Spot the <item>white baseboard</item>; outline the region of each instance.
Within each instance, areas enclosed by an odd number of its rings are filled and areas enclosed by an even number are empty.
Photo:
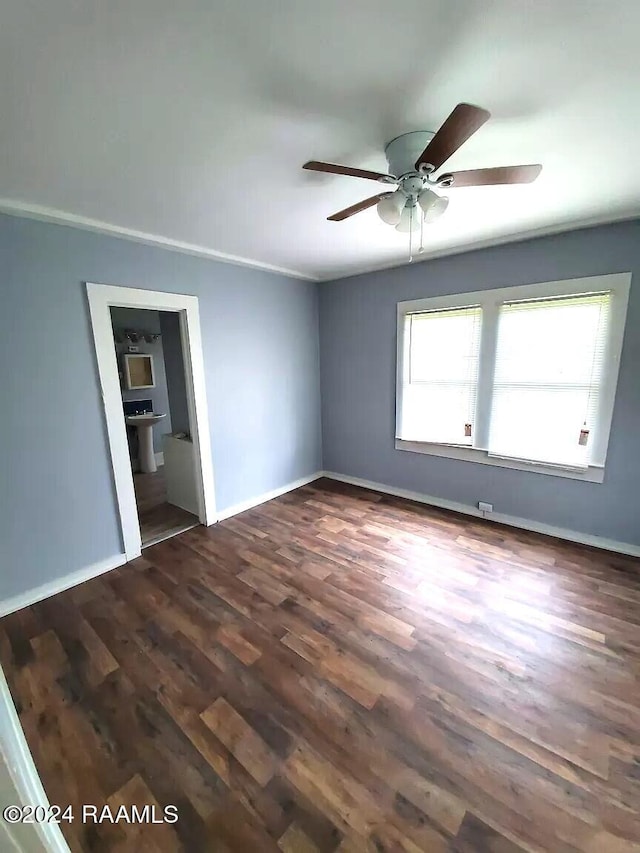
[[[334,472],[324,471],[322,476],[341,482],[448,510],[506,525],[551,536],[572,542],[640,558],[640,546],[579,532],[505,514],[495,513],[486,516],[477,508],[469,505],[379,483]]]
[[[118,554],[111,557],[69,574],[46,583],[0,602],[0,618],[79,584],[85,581],[98,576],[126,563],[127,559],[126,554]]]
[[[0,765],[1,787],[4,797],[11,797],[11,803],[16,805],[43,806],[48,810],[49,802],[43,787],[23,732],[4,673],[0,668],[0,742],[1,746]],[[18,850],[24,853],[34,853],[42,851],[53,853],[69,853],[69,848],[58,825],[50,822],[7,826],[9,836]]]
[[[236,504],[223,510],[218,513],[218,521],[221,521],[259,505],[312,482],[323,476],[325,472],[319,471],[311,475],[304,477],[258,496]]]

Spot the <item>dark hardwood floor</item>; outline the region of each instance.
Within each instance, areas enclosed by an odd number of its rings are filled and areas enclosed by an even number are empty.
[[[178,806],[179,821],[172,825],[62,824],[72,850],[249,851],[433,851],[437,853],[516,853],[520,851],[619,853],[640,849],[640,562],[448,513],[322,480],[207,529],[200,527],[147,549],[137,561],[0,621],[0,655],[32,753],[51,803]]]

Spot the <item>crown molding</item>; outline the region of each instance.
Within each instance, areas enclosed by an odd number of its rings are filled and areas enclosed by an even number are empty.
[[[432,252],[426,252],[413,260],[397,259],[375,265],[339,270],[326,274],[316,275],[281,267],[197,245],[123,227],[48,207],[0,197],[0,213],[73,227],[117,237],[160,248],[240,266],[271,272],[300,280],[316,282],[329,282],[392,269],[494,247],[590,228],[632,220],[640,217],[640,208],[622,212],[613,216],[597,216],[560,223],[516,233],[492,237],[458,246],[448,247]]]
[[[634,210],[622,212],[618,215],[593,217],[556,224],[521,232],[492,237],[458,246],[448,247],[432,252],[426,252],[410,261],[407,259],[391,261],[377,265],[320,275],[316,280],[320,282],[329,282],[402,267],[424,262],[513,243],[523,242],[541,237],[558,235],[575,231],[634,220],[640,218],[640,208]]]
[[[205,247],[112,224],[48,207],[0,197],[0,212],[19,217],[75,227],[81,229],[126,239],[136,242],[182,253],[215,260],[220,262],[252,268],[275,273],[298,279],[310,281],[318,281],[317,277],[303,272],[277,266],[236,255],[229,254]]]

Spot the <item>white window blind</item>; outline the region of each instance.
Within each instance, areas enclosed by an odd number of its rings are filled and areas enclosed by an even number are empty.
[[[566,466],[585,467],[589,464],[598,417],[609,323],[611,293],[607,292],[507,303],[500,306],[489,437],[489,454]]]
[[[405,318],[402,401],[399,438],[411,441],[434,442],[471,445],[475,413],[482,309],[478,306],[406,314]]]

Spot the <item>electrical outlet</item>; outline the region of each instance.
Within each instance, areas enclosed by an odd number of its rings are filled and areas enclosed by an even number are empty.
[[[478,509],[485,513],[489,513],[493,512],[493,505],[490,503],[479,501],[478,504]]]

